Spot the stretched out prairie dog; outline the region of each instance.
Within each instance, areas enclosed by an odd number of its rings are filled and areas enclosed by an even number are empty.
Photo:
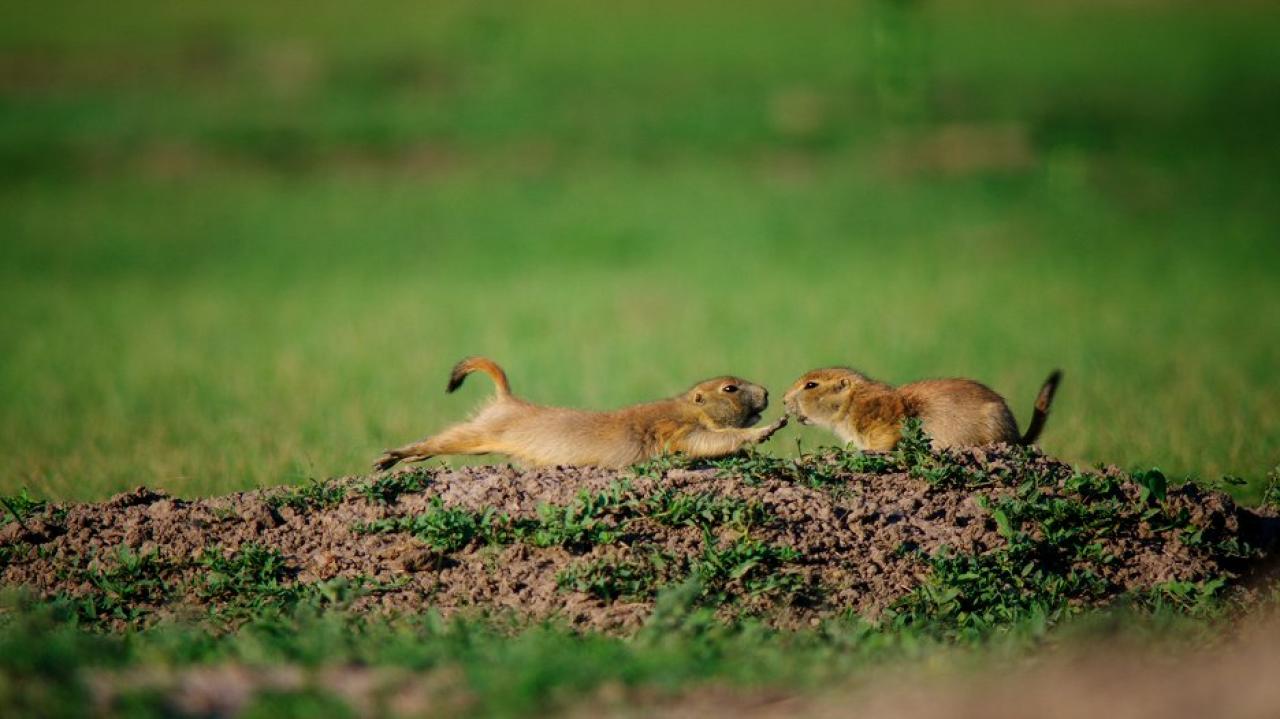
[[[384,452],[373,465],[383,471],[402,461],[415,462],[442,455],[505,454],[529,466],[557,465],[623,467],[666,453],[682,452],[693,457],[708,458],[724,456],[740,451],[744,446],[765,441],[786,424],[786,416],[765,427],[752,428],[769,402],[764,388],[731,375],[704,380],[676,397],[610,411],[592,411],[536,405],[513,396],[505,372],[489,358],[471,357],[455,365],[446,390],[450,393],[460,386],[469,372],[480,371],[491,376],[498,392],[467,421],[448,428],[420,442]]]
[[[863,450],[888,451],[899,442],[903,419],[910,417],[920,418],[935,447],[958,447],[998,442],[1032,444],[1043,429],[1054,394],[1062,376],[1060,370],[1052,372],[1041,388],[1026,432],[1020,435],[1013,415],[1004,399],[985,385],[968,379],[948,379],[926,380],[894,387],[848,368],[826,368],[808,372],[796,380],[783,398],[787,411],[800,422],[830,429],[843,441]]]

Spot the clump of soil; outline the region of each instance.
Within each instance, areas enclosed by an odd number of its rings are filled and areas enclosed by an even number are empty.
[[[1197,583],[1224,576],[1238,583],[1273,541],[1275,518],[1239,507],[1226,495],[1189,485],[1153,491],[1114,469],[1089,476],[1115,485],[1109,496],[1088,496],[1097,482],[1080,491],[1075,470],[1032,449],[994,445],[916,460],[838,452],[791,461],[750,456],[710,466],[668,466],[626,471],[562,468],[523,471],[503,466],[403,470],[373,477],[350,477],[306,488],[281,488],[189,501],[142,487],[98,504],[49,505],[0,529],[0,584],[27,587],[40,595],[95,598],[94,610],[123,621],[251,601],[270,603],[341,578],[368,589],[351,607],[360,611],[512,613],[529,619],[554,618],[581,627],[623,632],[645,621],[661,588],[696,576],[707,604],[731,613],[754,613],[782,625],[805,624],[850,611],[874,618],[930,580],[938,553],[984,556],[1007,546],[1014,535],[993,516],[993,502],[1033,496],[1110,509],[1091,558],[1072,560],[1098,577],[1100,589],[1087,598],[1094,603],[1173,582]],[[1047,529],[1031,525],[1017,529],[1030,538]]]

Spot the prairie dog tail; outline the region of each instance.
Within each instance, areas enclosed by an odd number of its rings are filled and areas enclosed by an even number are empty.
[[[1041,388],[1034,406],[1033,415],[1021,440],[1022,445],[1028,445],[1034,443],[1041,433],[1047,420],[1049,409],[1063,373],[1059,370],[1054,370],[1045,381]]]
[[[481,357],[469,357],[459,362],[452,370],[446,391],[451,393],[461,386],[466,376],[471,372],[480,371],[490,376],[495,383],[499,397],[504,398],[511,396],[509,383],[504,371],[494,361]]]

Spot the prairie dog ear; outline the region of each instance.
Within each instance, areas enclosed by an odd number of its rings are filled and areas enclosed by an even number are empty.
[[[838,380],[837,385],[838,389],[842,389],[847,388],[850,384],[849,378],[842,378]]]
[[[705,400],[702,392],[696,392],[693,399],[696,404],[702,404]]]

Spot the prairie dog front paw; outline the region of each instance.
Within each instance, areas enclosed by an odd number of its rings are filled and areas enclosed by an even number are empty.
[[[782,428],[785,427],[788,422],[787,416],[783,415],[773,423],[763,429],[757,441],[762,442],[770,438],[775,433]]]

